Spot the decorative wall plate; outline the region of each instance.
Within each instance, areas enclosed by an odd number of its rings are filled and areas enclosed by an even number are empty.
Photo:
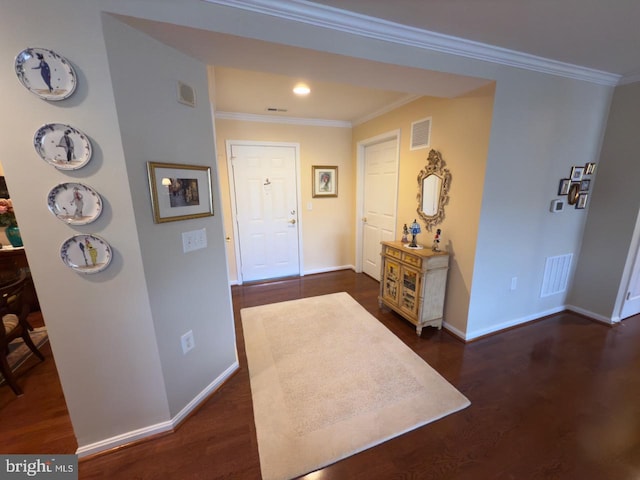
[[[39,156],[48,163],[61,170],[75,170],[80,168],[87,164],[91,158],[92,152],[91,144],[87,136],[79,130],[71,126],[57,123],[53,123],[44,125],[37,130],[34,136],[34,146]]]
[[[96,273],[105,269],[111,261],[112,257],[112,252],[111,248],[107,242],[98,236],[90,234],[79,234],[68,239],[62,244],[60,252],[62,261],[69,267],[81,273],[88,274]]]
[[[70,225],[84,225],[92,222],[102,213],[102,200],[99,194],[95,190],[88,186],[80,183],[64,183],[58,185],[51,190],[48,195],[48,209],[59,219]]]
[[[50,50],[41,48],[27,48],[18,54],[15,60],[15,68],[16,74],[23,86],[36,95],[45,100],[54,101],[62,100],[72,95],[77,85],[76,74],[70,62],[63,57]]]

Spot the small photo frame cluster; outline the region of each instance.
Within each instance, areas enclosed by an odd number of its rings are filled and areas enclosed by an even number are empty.
[[[312,198],[323,197],[338,197],[338,166],[312,166]]]
[[[589,192],[591,182],[591,178],[584,178],[585,176],[592,175],[595,171],[596,164],[591,162],[581,166],[572,166],[569,178],[564,178],[560,180],[558,191],[558,195],[563,196],[567,195],[567,204],[574,205],[576,209],[582,209],[586,208]]]

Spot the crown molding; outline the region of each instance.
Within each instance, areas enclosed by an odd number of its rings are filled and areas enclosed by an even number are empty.
[[[373,112],[365,116],[359,118],[353,121],[351,125],[356,126],[371,120],[411,102],[418,99],[422,97],[422,95],[416,95],[410,94]]]
[[[619,85],[625,85],[640,82],[640,71],[636,72],[634,72],[627,74],[624,75],[619,82]]]
[[[352,128],[352,123],[347,121],[306,118],[301,118],[282,116],[278,116],[255,114],[251,114],[232,112],[215,111],[215,119],[270,123],[308,126],[346,128]]]
[[[399,24],[385,20],[302,0],[202,0],[209,3],[235,8],[326,28],[351,34],[458,56],[570,78],[613,87],[619,83],[621,76],[614,74],[511,50]]]
[[[216,111],[214,115],[216,119],[227,120],[245,121],[265,123],[287,124],[292,125],[343,128],[351,128],[366,122],[422,97],[421,95],[408,95],[403,98],[392,103],[376,111],[357,119],[352,122],[347,121],[306,118],[284,116],[242,113],[238,112],[232,112]]]

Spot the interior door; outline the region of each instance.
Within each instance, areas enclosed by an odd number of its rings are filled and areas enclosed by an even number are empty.
[[[620,318],[623,319],[640,313],[640,247],[637,252],[626,295],[621,311]]]
[[[379,242],[394,240],[396,223],[398,151],[397,146],[397,137],[392,139],[366,146],[364,150],[364,179],[363,218],[362,260],[363,272],[379,281],[380,277],[381,247]]]
[[[242,281],[254,281],[296,275],[300,274],[298,230],[296,154],[294,146],[248,145],[231,144],[231,151],[235,198],[237,235],[240,255],[239,259]]]

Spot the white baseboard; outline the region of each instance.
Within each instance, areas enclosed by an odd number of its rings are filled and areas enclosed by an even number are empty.
[[[614,317],[610,318],[573,305],[566,305],[566,309],[589,317],[600,322],[610,325],[616,323],[620,321],[619,317]]]
[[[166,421],[160,423],[125,433],[87,445],[78,447],[76,454],[80,458],[87,456],[96,454],[116,448],[142,439],[148,437],[173,430],[173,421]]]
[[[152,436],[174,430],[182,421],[210,395],[222,385],[235,371],[239,369],[239,363],[237,360],[202,391],[175,416],[170,420],[125,433],[90,444],[78,447],[76,453],[79,458],[100,453],[106,451]]]
[[[445,322],[443,326],[457,336],[465,341],[470,341],[483,336],[499,332],[506,329],[520,325],[554,314],[567,310],[584,315],[594,320],[610,325],[620,321],[619,318],[611,318],[571,305],[564,305],[549,310],[540,312],[496,325],[487,328],[475,330],[466,334]]]
[[[355,271],[355,267],[352,265],[342,265],[344,266],[339,266],[323,268],[319,269],[306,270],[302,275],[309,275],[336,271],[349,269]]]
[[[300,276],[312,275],[313,274],[324,273],[342,270],[349,269],[355,271],[355,266],[351,265],[345,265],[341,266],[328,267],[317,269],[306,270],[300,273]],[[240,285],[244,284],[238,279],[229,279],[229,286]]]
[[[190,402],[175,416],[170,420],[175,428],[196,408],[221,386],[233,373],[239,369],[239,362],[237,360],[232,364],[220,375],[212,382]]]
[[[450,324],[446,322],[443,322],[443,328],[444,328],[452,333],[452,334],[461,339],[466,340],[465,335],[463,332]]]
[[[476,330],[460,336],[466,341],[470,341],[477,338],[523,324],[539,319],[546,316],[561,312],[568,308],[565,306],[560,306],[555,308],[512,320],[486,328]]]

